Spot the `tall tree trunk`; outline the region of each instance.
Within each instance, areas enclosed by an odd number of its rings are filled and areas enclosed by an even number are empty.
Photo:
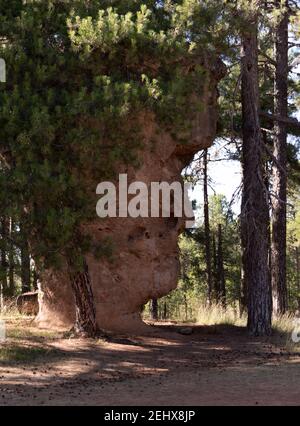
[[[209,150],[205,149],[203,159],[203,183],[204,205],[204,216],[205,238],[205,253],[206,263],[207,285],[207,297],[208,303],[210,306],[212,299],[212,279],[211,256],[210,230],[209,211],[208,187],[208,172],[207,168],[208,164],[208,151]]]
[[[70,280],[75,300],[76,312],[76,319],[74,329],[77,334],[87,337],[95,337],[97,333],[96,314],[92,288],[88,266],[85,260],[83,262],[83,267],[81,271],[74,270],[73,262],[69,260],[68,264]]]
[[[217,279],[219,284],[218,286],[220,290],[220,295],[219,300],[220,298],[223,307],[226,308],[226,292],[225,275],[224,271],[223,252],[222,230],[222,226],[220,223],[218,226],[218,243],[217,264]]]
[[[269,229],[268,236],[268,254],[269,276],[269,284],[271,290],[272,288],[272,277],[271,273],[272,269],[272,263],[271,236],[271,226],[270,207],[268,210],[268,231]],[[264,161],[265,172],[264,181],[266,191],[269,195],[271,191],[270,188],[270,178],[271,174],[270,165],[268,158],[265,158]],[[262,131],[263,143],[266,148],[269,144],[268,135],[266,131]],[[270,201],[269,199],[269,203],[270,205]]]
[[[156,298],[154,298],[151,300],[150,307],[150,312],[151,318],[153,321],[157,321],[158,319],[158,302]]]
[[[264,182],[263,144],[259,116],[258,72],[257,20],[255,16],[248,24],[249,32],[242,33],[242,102],[243,124],[243,193],[241,217],[244,277],[248,293],[248,330],[253,335],[271,335],[272,298],[269,277],[268,252],[268,237],[269,233],[268,220],[268,197]]]
[[[288,308],[288,295],[286,277],[286,223],[287,183],[287,131],[285,123],[277,121],[274,125],[274,159],[272,174],[273,179],[272,215],[272,275],[273,305],[275,314],[284,314]],[[288,31],[289,20],[288,9],[283,14],[281,19],[277,27],[275,37],[275,54],[276,60],[275,83],[274,115],[286,118],[288,115]],[[280,7],[281,1],[277,0],[277,11]],[[286,1],[286,7],[288,7],[288,1]]]

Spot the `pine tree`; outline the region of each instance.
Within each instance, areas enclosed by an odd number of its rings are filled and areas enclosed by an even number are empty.
[[[286,275],[286,242],[287,234],[286,230],[287,178],[287,127],[285,123],[277,120],[274,125],[274,145],[273,180],[272,215],[272,277],[273,299],[274,309],[277,314],[282,314],[286,313],[288,306]],[[284,10],[279,9],[283,2],[277,1],[277,7],[281,13],[275,35],[275,86],[274,115],[284,118],[288,117],[288,54],[288,33],[289,19],[288,0],[284,1]]]
[[[207,286],[207,299],[209,305],[212,301],[212,273],[211,250],[211,235],[210,231],[209,210],[208,185],[208,150],[205,148],[203,158],[203,183],[204,205],[204,218],[205,240],[205,248],[206,264]]]
[[[242,34],[242,87],[243,131],[243,194],[241,218],[244,270],[246,285],[248,293],[248,327],[251,334],[256,335],[269,335],[271,331],[272,305],[269,277],[268,250],[268,237],[269,233],[268,224],[268,195],[265,187],[264,178],[263,145],[259,115],[258,47],[257,36],[258,27],[257,14],[250,11],[247,27]]]

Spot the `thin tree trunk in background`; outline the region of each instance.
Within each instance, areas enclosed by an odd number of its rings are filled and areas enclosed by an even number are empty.
[[[164,304],[163,313],[163,319],[166,320],[167,318],[167,303],[165,300]]]
[[[275,121],[274,128],[274,150],[273,154],[276,161],[273,162],[272,178],[273,182],[272,213],[272,279],[273,301],[274,312],[277,314],[284,314],[288,309],[288,295],[286,277],[286,236],[287,232],[286,228],[287,178],[287,133],[286,124],[280,121]],[[288,33],[289,17],[287,9],[277,27],[275,37],[275,57],[276,61],[275,82],[274,115],[286,118],[288,114],[288,51],[289,47],[288,42]],[[278,10],[282,1],[277,1]],[[286,7],[288,7],[288,1],[286,1]]]
[[[11,297],[15,295],[15,289],[14,272],[14,260],[13,256],[10,250],[9,265],[9,289],[8,293]]]
[[[7,218],[2,218],[1,223],[1,276],[2,292],[3,296],[7,296],[8,286],[8,269],[7,248],[7,244],[9,232]]]
[[[299,247],[297,247],[295,248],[296,260],[296,271],[297,289],[297,297],[299,316],[300,314],[300,260],[299,251]]]
[[[270,289],[272,289],[272,277],[271,273],[272,269],[272,260],[271,239],[271,225],[270,208],[268,208],[268,231],[269,229],[268,236],[268,255],[269,277],[269,281]],[[265,169],[264,172],[264,182],[267,194],[270,194],[270,177],[271,173],[270,166],[267,157],[267,159],[264,159],[264,165]],[[267,148],[269,144],[268,135],[266,131],[262,131],[263,143]],[[270,200],[269,199],[268,207],[270,207],[269,204],[270,204]]]
[[[241,271],[240,290],[240,317],[242,317],[247,310],[247,304],[248,306],[247,297],[248,291],[246,287],[245,274],[243,264],[244,263],[242,259]]]
[[[36,291],[38,290],[38,273],[36,269],[34,267],[33,274],[33,280],[32,287],[33,285],[33,290]]]
[[[9,225],[10,247],[9,245],[9,294],[11,297],[15,295],[15,290],[14,271],[15,266],[14,263],[14,245],[12,241],[13,239],[13,234],[14,224],[12,218],[10,218]]]
[[[218,226],[218,242],[217,263],[217,276],[218,286],[220,290],[219,297],[221,301],[223,307],[226,308],[226,292],[225,275],[224,271],[223,252],[222,231],[222,226],[220,223]]]
[[[185,314],[185,319],[187,322],[188,318],[188,306],[186,294],[184,294],[184,298]]]
[[[75,332],[86,337],[95,337],[97,333],[96,313],[92,288],[88,266],[85,259],[83,265],[83,270],[74,272],[73,265],[71,261],[69,263],[69,272],[70,280],[75,300],[76,312],[76,319],[74,327]]]
[[[257,19],[255,17],[249,20],[249,32],[242,33],[242,86],[243,140],[242,156],[243,168],[243,187],[241,221],[241,231],[243,250],[243,263],[245,278],[245,284],[247,288],[248,310],[248,330],[253,335],[271,335],[272,299],[269,276],[268,253],[268,238],[269,233],[268,220],[268,197],[264,182],[263,144],[259,116],[258,69]]]
[[[22,227],[20,227],[21,231],[21,236],[22,240],[21,245],[21,277],[22,293],[30,292],[31,288],[31,273],[30,260],[29,245],[27,240],[26,235],[22,234]]]
[[[205,238],[205,253],[206,263],[207,285],[207,295],[208,303],[210,306],[212,299],[212,279],[211,256],[210,232],[209,210],[208,187],[208,173],[207,169],[208,159],[208,151],[209,150],[205,149],[203,159],[203,182],[204,204],[204,216]]]
[[[1,281],[0,284],[0,312],[2,313],[4,307],[3,292],[3,286]]]
[[[212,253],[213,257],[212,262],[213,266],[212,271],[213,282],[214,294],[214,298],[217,304],[220,300],[220,290],[218,278],[217,273],[218,266],[217,263],[217,259],[216,240],[214,233],[212,236]]]
[[[158,319],[158,302],[156,298],[154,298],[151,300],[150,307],[150,312],[151,318],[153,321],[157,321]]]

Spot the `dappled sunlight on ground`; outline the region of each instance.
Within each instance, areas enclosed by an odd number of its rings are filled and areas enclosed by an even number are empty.
[[[256,404],[255,398],[259,401],[272,404],[281,396],[277,392],[289,392],[283,397],[286,402],[290,391],[290,403],[299,403],[300,399],[295,400],[296,390],[300,388],[300,356],[287,350],[285,346],[277,338],[261,339],[250,338],[243,327],[225,326],[192,326],[191,335],[181,335],[181,329],[187,325],[173,324],[159,324],[151,328],[150,334],[143,336],[110,336],[106,339],[68,339],[62,330],[45,331],[35,327],[31,320],[19,320],[8,323],[8,340],[0,346],[0,404],[95,404],[108,405],[127,404],[131,405],[144,404],[171,404],[194,405],[221,403],[227,404],[240,402]],[[256,394],[268,390],[268,395],[261,399]],[[272,377],[275,383],[272,389]]]

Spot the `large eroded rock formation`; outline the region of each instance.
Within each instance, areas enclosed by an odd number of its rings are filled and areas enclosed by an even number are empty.
[[[178,237],[185,225],[185,219],[169,218],[116,218],[100,219],[95,215],[95,220],[85,227],[85,232],[89,232],[93,239],[93,243],[97,245],[109,237],[113,247],[113,259],[102,258],[98,260],[92,255],[86,256],[91,278],[96,308],[97,323],[100,328],[121,332],[136,331],[145,326],[141,320],[140,313],[142,305],[152,298],[160,298],[176,288],[179,268]],[[202,102],[203,108],[197,115],[188,143],[183,145],[176,142],[168,132],[159,129],[152,115],[142,113],[139,119],[142,126],[143,148],[139,153],[140,169],[124,168],[119,173],[128,173],[128,181],[141,181],[146,183],[164,181],[168,182],[181,181],[181,173],[183,168],[188,165],[196,152],[210,146],[215,136],[217,116],[217,92],[216,87],[224,69],[221,63],[206,65],[209,70],[209,75],[203,91]],[[41,287],[39,321],[43,324],[52,324],[71,325],[75,318],[75,306],[68,275],[63,271],[56,273],[49,271],[44,274]],[[99,197],[95,196],[95,206]]]

